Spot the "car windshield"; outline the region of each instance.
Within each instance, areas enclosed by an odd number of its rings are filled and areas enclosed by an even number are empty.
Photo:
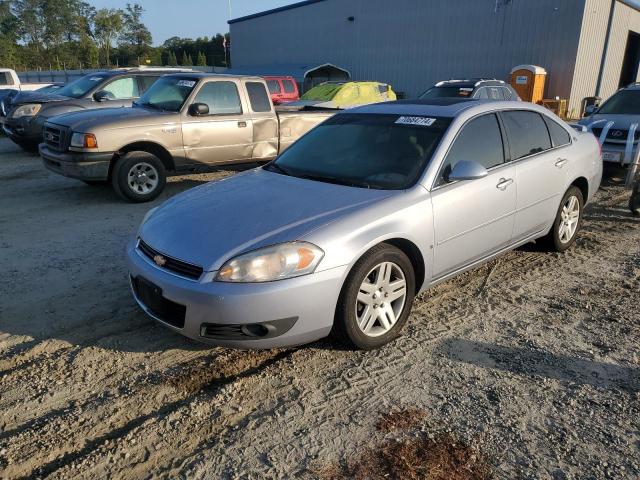
[[[624,90],[620,91],[614,95],[601,106],[597,113],[600,114],[610,114],[633,115],[640,115],[640,90],[631,89],[629,90]]]
[[[80,98],[86,96],[95,87],[103,82],[108,76],[106,75],[90,74],[76,80],[61,88],[55,92],[59,95],[75,98]]]
[[[197,79],[186,77],[167,76],[161,78],[150,87],[134,105],[151,108],[164,111],[178,112],[194,88],[197,83]]]
[[[445,98],[457,97],[460,98],[469,98],[472,94],[474,89],[470,87],[461,87],[443,86],[441,87],[433,87],[428,90],[419,96],[420,99]]]
[[[389,190],[405,189],[415,184],[428,164],[445,131],[451,122],[450,118],[438,117],[371,114],[338,114],[318,126],[287,149],[273,162],[264,168],[278,173],[308,179],[356,187]]]
[[[343,86],[342,84],[321,84],[311,89],[303,95],[301,97],[302,100],[317,101],[331,101],[337,94]]]

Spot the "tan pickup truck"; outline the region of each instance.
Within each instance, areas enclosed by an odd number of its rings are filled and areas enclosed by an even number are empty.
[[[167,174],[177,174],[195,171],[205,166],[233,163],[267,161],[272,159],[310,129],[333,115],[335,110],[275,112],[265,81],[258,77],[189,73],[164,75],[130,109],[114,108],[76,112],[51,118],[44,126],[44,142],[38,147],[46,168],[59,174],[79,179],[90,185],[111,182],[116,192],[126,200],[137,202],[149,201],[158,196],[164,188]]]

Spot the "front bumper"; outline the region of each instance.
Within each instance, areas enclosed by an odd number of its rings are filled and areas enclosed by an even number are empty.
[[[5,116],[2,125],[3,131],[9,138],[18,143],[30,143],[37,144],[42,142],[42,131],[46,119],[38,116],[33,117],[21,117],[17,119],[6,117]]]
[[[327,336],[331,331],[338,297],[348,270],[346,266],[295,278],[268,283],[240,284],[213,282],[214,272],[205,272],[198,281],[181,277],[157,266],[137,249],[137,241],[131,241],[127,248],[127,262],[131,279],[143,278],[161,289],[162,297],[185,308],[183,328],[171,324],[171,320],[159,318],[133,291],[134,298],[145,312],[160,323],[185,336],[203,343],[236,348],[253,348],[260,349],[293,346],[311,342]],[[257,325],[275,326],[274,330],[283,329],[264,337],[230,335],[225,338],[224,332],[238,332],[240,327],[247,327]],[[214,338],[205,335],[211,326],[218,332],[224,333]]]
[[[61,175],[82,180],[95,181],[103,181],[108,179],[110,164],[113,154],[112,152],[94,153],[74,152],[70,151],[60,152],[52,149],[46,144],[40,144],[39,148],[39,152],[47,169]]]

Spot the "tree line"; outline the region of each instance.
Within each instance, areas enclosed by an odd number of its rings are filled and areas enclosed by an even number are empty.
[[[154,47],[151,33],[141,19],[145,9],[137,3],[127,4],[125,9],[97,9],[87,2],[80,0],[0,0],[0,67],[10,67],[18,70],[51,69],[86,69],[119,66],[155,65],[183,66],[226,66],[223,35],[193,39],[174,37],[167,40],[159,47]]]

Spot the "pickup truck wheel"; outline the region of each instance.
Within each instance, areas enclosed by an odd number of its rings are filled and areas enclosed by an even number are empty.
[[[373,248],[355,263],[344,284],[336,310],[333,333],[343,342],[360,349],[369,350],[380,347],[396,338],[406,322],[411,310],[415,293],[415,275],[411,261],[400,249],[387,244],[380,244]]]
[[[153,154],[146,152],[129,152],[117,161],[113,169],[112,176],[112,184],[115,191],[125,200],[138,203],[150,201],[156,198],[163,190],[166,183],[166,172],[163,163]]]
[[[563,252],[569,249],[575,241],[582,224],[584,201],[582,193],[577,187],[571,186],[563,197],[552,228],[548,235],[543,239],[543,243],[552,250],[559,252]]]

